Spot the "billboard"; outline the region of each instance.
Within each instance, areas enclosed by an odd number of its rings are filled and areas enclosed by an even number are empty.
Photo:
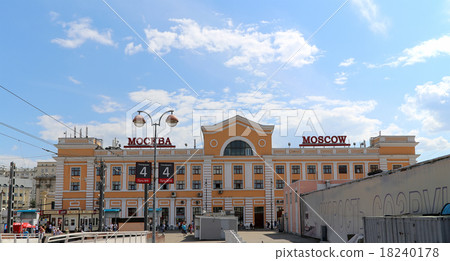
[[[138,162],[137,161],[136,166],[135,183],[151,184],[151,176],[152,168],[151,163],[147,162]]]
[[[174,163],[159,163],[159,183],[166,184],[173,184],[174,182],[174,177],[173,179],[174,173]]]

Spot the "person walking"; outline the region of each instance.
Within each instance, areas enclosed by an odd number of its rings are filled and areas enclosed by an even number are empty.
[[[181,226],[182,233],[185,235],[187,235],[187,230],[186,223],[184,220]]]

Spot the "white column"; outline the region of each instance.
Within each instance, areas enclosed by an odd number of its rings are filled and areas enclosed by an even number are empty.
[[[265,219],[266,221],[270,221],[273,213],[270,211],[274,211],[273,201],[275,200],[274,197],[274,193],[276,181],[276,176],[273,171],[272,168],[265,166],[264,179],[265,201]],[[273,166],[273,163],[271,159],[265,159],[266,163],[270,165],[271,166]],[[275,215],[273,215],[273,218],[275,218]]]
[[[317,174],[318,172],[317,178],[318,180],[322,180],[322,166],[321,164],[323,163],[319,162],[318,161],[317,168]]]
[[[176,225],[175,222],[175,199],[173,198],[170,199],[169,208],[169,216],[168,225]]]
[[[186,182],[186,190],[190,190],[192,188],[191,179],[191,172],[190,170],[191,166],[188,162],[185,166],[185,170]]]
[[[211,166],[211,161],[210,159],[206,159],[203,164],[202,174],[203,178],[202,181],[202,185],[204,197],[204,198],[208,200],[204,200],[203,205],[204,209],[209,213],[212,209],[212,187]],[[205,182],[207,179],[207,183],[205,187]]]
[[[247,163],[243,166],[245,167],[244,172],[244,184],[245,182],[244,187],[246,189],[251,189],[253,188],[252,175],[252,165],[251,163]]]
[[[232,198],[225,198],[225,201],[224,210],[234,210],[232,203]]]
[[[56,161],[56,170],[55,191],[55,208],[58,209],[62,209],[63,194],[64,176],[64,158],[57,158]],[[70,173],[66,176],[70,177]],[[69,181],[66,182],[70,182],[70,179]]]
[[[335,162],[333,162],[333,179],[336,180],[338,179],[338,170],[337,163]]]
[[[186,199],[186,218],[187,224],[190,224],[192,221],[192,216],[191,205],[191,201],[190,199]]]
[[[349,179],[352,180],[354,179],[354,170],[353,163],[355,162],[350,162],[349,165],[349,173],[350,171]]]
[[[369,172],[369,166],[368,162],[365,162],[364,165],[364,177],[367,177],[367,173]]]
[[[93,206],[95,183],[96,172],[95,171],[94,160],[90,158],[87,162],[86,184],[86,210],[93,210],[94,206]]]
[[[253,202],[252,198],[245,198],[245,202],[244,215],[245,219],[244,222],[246,226],[250,225],[250,223],[253,223],[253,210],[254,212],[253,206]]]
[[[224,166],[223,174],[224,178],[224,188],[225,190],[232,189],[232,175],[231,163],[225,163]]]
[[[123,163],[122,166],[122,179],[121,183],[122,189],[120,190],[125,191],[128,189],[127,177],[126,164]]]
[[[301,166],[302,166],[301,174],[301,178],[302,180],[306,180],[306,164],[304,161]]]
[[[381,158],[380,159],[380,169],[383,170],[388,170],[387,159],[388,158],[383,158],[385,157]]]
[[[288,163],[287,162],[285,171],[286,175],[286,180],[287,184],[291,184],[291,164],[293,163]]]

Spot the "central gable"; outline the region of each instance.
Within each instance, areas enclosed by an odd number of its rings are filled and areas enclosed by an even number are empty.
[[[202,126],[202,130],[204,143],[204,154],[206,155],[223,156],[226,147],[233,141],[242,141],[248,144],[253,152],[254,149],[253,156],[262,155],[270,155],[272,147],[272,135],[274,127],[273,125],[262,125],[253,121],[251,121],[241,116],[236,116],[214,125],[206,126]]]

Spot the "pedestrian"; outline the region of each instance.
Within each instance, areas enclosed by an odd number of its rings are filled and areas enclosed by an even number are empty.
[[[187,231],[186,222],[184,221],[181,226],[182,233],[185,235],[187,235]]]

